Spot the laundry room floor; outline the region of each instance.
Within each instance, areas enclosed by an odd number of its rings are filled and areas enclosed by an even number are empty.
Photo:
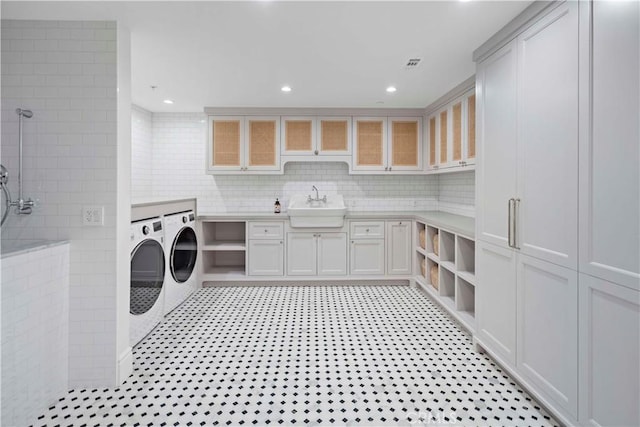
[[[288,286],[214,287],[201,289],[177,309],[134,350],[134,373],[120,388],[71,390],[37,419],[35,425],[88,426],[100,425],[235,426],[325,425],[412,426],[442,424],[459,425],[549,426],[558,424],[549,415],[488,357],[475,351],[470,337],[421,291],[407,286]]]

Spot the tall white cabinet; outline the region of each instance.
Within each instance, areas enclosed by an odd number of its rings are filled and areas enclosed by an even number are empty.
[[[498,47],[482,46],[476,53],[477,122],[478,154],[476,169],[477,207],[476,236],[477,316],[477,342],[527,385],[544,404],[551,406],[562,420],[570,424],[603,425],[640,425],[640,353],[640,248],[640,176],[639,172],[640,110],[640,4],[636,2],[567,2],[533,5],[537,9],[521,27],[508,29]]]

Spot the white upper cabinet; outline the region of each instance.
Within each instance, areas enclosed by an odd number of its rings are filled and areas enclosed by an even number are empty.
[[[583,73],[580,105],[582,122],[592,124],[583,128],[580,141],[580,270],[597,277],[640,290],[640,169],[638,165],[640,157],[640,29],[640,3],[636,1],[622,2],[591,2],[592,14],[586,8],[581,17],[587,22],[592,18],[590,26],[585,25],[587,37],[582,37],[581,54],[586,59],[580,67]]]
[[[283,116],[281,120],[282,132],[282,155],[287,156],[335,156],[340,155],[347,156],[351,154],[351,117],[339,116],[333,117]]]
[[[503,247],[509,247],[509,222],[511,215],[509,201],[516,196],[516,182],[517,152],[516,148],[517,134],[516,118],[517,100],[516,72],[517,68],[517,45],[515,41],[503,47],[478,65],[476,74],[478,99],[477,135],[480,140],[476,170],[476,218],[477,238]]]
[[[395,172],[418,171],[422,170],[422,117],[358,117],[353,119],[353,134],[354,148],[352,170],[357,171],[370,171]]]
[[[313,117],[282,117],[281,121],[282,133],[282,155],[318,155],[316,140],[316,119]]]
[[[427,122],[428,131],[427,138],[428,170],[432,171],[446,168],[463,167],[475,164],[476,139],[475,132],[475,88],[456,98],[451,102],[428,117]]]
[[[578,117],[577,111],[578,97],[578,3],[568,2],[560,5],[518,37],[516,41],[504,47],[479,65],[477,76],[482,111],[478,123],[478,132],[482,141],[478,171],[478,238],[497,244],[507,245],[524,253],[569,268],[577,269]]]
[[[568,3],[560,6],[521,35],[518,42],[519,67],[518,72],[518,164],[516,213],[516,244],[523,253],[573,269],[577,268],[578,131],[578,80],[578,15],[577,4]]]
[[[241,117],[235,116],[210,116],[207,149],[207,173],[241,173],[249,171],[258,171],[262,173],[277,172],[281,171],[280,162],[280,128],[279,117],[271,116],[262,117],[254,116]]]
[[[352,121],[351,117],[318,117],[316,120],[317,135],[316,139],[317,143],[316,149],[319,155],[350,155],[352,143]]]

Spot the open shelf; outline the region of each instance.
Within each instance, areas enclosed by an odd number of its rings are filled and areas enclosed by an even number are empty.
[[[421,230],[425,230],[425,250],[420,247],[420,238],[416,236],[415,256],[419,266],[424,259],[426,270],[423,274],[419,267],[415,282],[433,299],[437,302],[447,311],[464,327],[471,331],[475,331],[475,242],[472,238],[461,236],[454,232],[424,223],[416,222],[416,230],[418,235]],[[430,270],[433,266],[437,271],[437,284],[433,284],[430,275]]]
[[[417,221],[416,224],[416,235],[415,233],[416,238],[415,247],[421,252],[426,254],[426,238],[427,240],[426,231],[426,226],[424,223]],[[424,234],[424,245],[422,244],[420,236],[422,236],[420,235]]]
[[[237,243],[246,244],[246,225],[245,221],[235,222],[206,221],[202,223],[203,238],[205,247],[209,246],[213,246],[217,244],[222,244]]]
[[[211,280],[213,277],[223,279],[232,279],[246,276],[246,221],[202,221],[202,226],[203,244],[201,245],[202,263],[202,272],[204,276],[202,280]]]
[[[206,274],[233,274],[244,275],[246,270],[245,265],[245,251],[241,250],[221,251],[215,251],[203,250],[203,272]]]
[[[455,264],[455,235],[449,232],[440,229],[440,251],[439,256],[441,261],[446,262],[450,262]]]
[[[456,309],[460,312],[464,313],[471,319],[475,319],[475,286],[465,280],[459,276],[457,280],[456,297]]]
[[[437,243],[438,241],[439,237],[439,229],[431,226],[426,226],[426,250],[428,255],[437,262],[439,258],[439,249],[434,247],[434,236]]]
[[[461,236],[457,236],[456,255],[456,267],[459,272],[465,272],[471,277],[475,276],[475,242],[467,238]]]

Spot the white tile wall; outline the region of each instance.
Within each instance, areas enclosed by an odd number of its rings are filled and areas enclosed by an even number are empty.
[[[30,425],[40,413],[68,390],[68,374],[69,290],[69,243],[36,251],[3,257],[1,261],[2,295],[2,370],[2,425],[11,426]]]
[[[439,205],[439,209],[445,211],[462,215],[475,217],[475,171],[460,172],[444,174],[439,175],[438,195]]]
[[[24,123],[24,195],[39,200],[32,215],[19,217],[12,213],[2,230],[2,240],[62,239],[71,241],[69,308],[70,329],[69,346],[69,380],[71,388],[82,385],[113,385],[116,377],[115,279],[116,217],[116,192],[115,188],[117,143],[116,102],[116,22],[40,21],[1,20],[2,50],[2,163],[9,168],[12,193],[16,195],[18,140],[16,107],[32,109],[35,115]],[[82,205],[104,205],[105,218],[103,227],[82,227],[81,210]]]
[[[132,108],[132,141],[136,141],[132,146],[132,166],[132,184],[131,193],[133,199],[143,199],[152,196],[152,157],[153,153],[152,146],[152,113],[140,107],[134,105]]]
[[[316,185],[322,194],[341,193],[351,210],[400,210],[435,209],[437,200],[437,180],[424,176],[378,176],[348,175],[347,164],[330,162],[314,163],[287,163],[284,175],[226,176],[213,176],[205,174],[205,144],[207,128],[206,115],[195,113],[153,113],[153,197],[179,197],[196,195],[200,212],[261,211],[270,211],[277,196],[285,206],[292,194],[310,193],[312,185]],[[133,146],[139,142],[134,137]]]

